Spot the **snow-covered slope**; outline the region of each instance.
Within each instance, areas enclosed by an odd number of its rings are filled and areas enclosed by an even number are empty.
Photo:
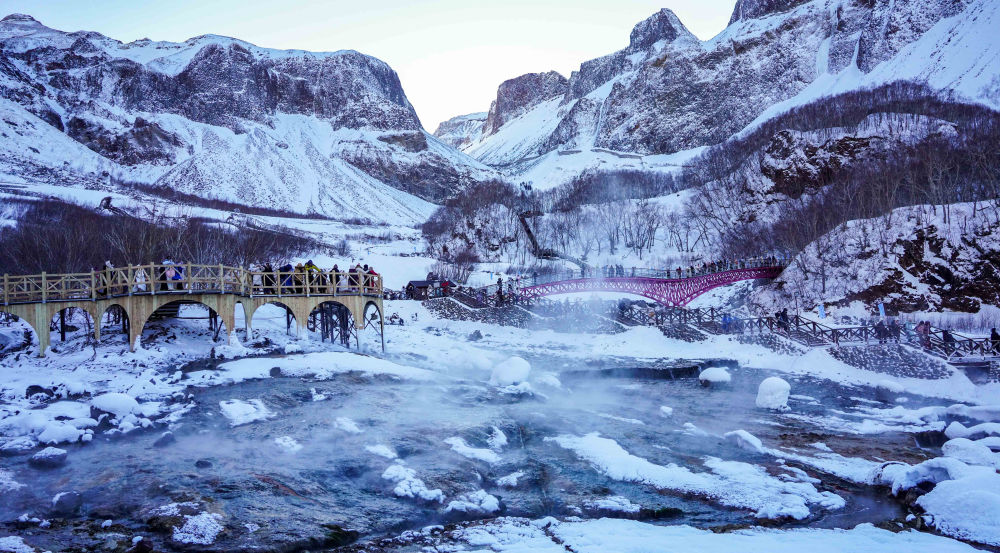
[[[382,61],[350,50],[319,53],[261,48],[236,39],[207,34],[178,44],[143,40],[125,44],[92,32],[67,33],[48,28],[28,16],[12,15],[0,20],[0,131],[6,138],[0,145],[0,180],[108,186],[110,181],[140,182],[200,196],[244,204],[345,218],[364,217],[375,221],[412,223],[424,220],[435,202],[443,200],[470,183],[497,178],[494,171],[425,133],[393,70]]]
[[[543,186],[563,182],[579,168],[601,168],[601,149],[640,156],[686,152],[717,143],[799,105],[806,104],[827,95],[904,80],[928,84],[932,89],[1000,109],[1000,32],[1000,4],[992,0],[876,0],[868,4],[841,0],[739,1],[728,28],[708,41],[698,41],[669,10],[662,10],[636,26],[626,49],[582,64],[570,78],[564,95],[530,105],[498,127],[455,140],[465,152],[515,178]],[[553,157],[554,152],[580,152],[591,158],[586,163]],[[537,171],[538,159],[548,156],[553,160],[546,171]],[[642,166],[656,170],[670,170],[645,157]],[[602,168],[618,168],[616,162]]]

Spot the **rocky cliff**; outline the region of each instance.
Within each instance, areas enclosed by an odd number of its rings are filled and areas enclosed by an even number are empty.
[[[145,40],[124,44],[93,32],[67,33],[51,29],[28,16],[14,14],[0,20],[0,95],[6,116],[4,134],[33,133],[37,143],[51,129],[86,147],[87,154],[63,140],[63,155],[54,150],[45,154],[0,146],[0,169],[8,179],[40,179],[61,182],[59,172],[75,172],[80,179],[101,183],[111,177],[228,201],[349,218],[366,209],[354,200],[368,198],[391,203],[390,212],[407,213],[406,219],[419,220],[427,213],[426,201],[439,202],[469,184],[495,177],[491,170],[426,134],[395,73],[386,63],[354,51],[317,52],[268,50],[237,39],[206,34],[178,44]],[[19,117],[31,125],[14,127]]]
[[[834,0],[739,0],[727,28],[708,41],[698,41],[669,10],[662,10],[634,27],[628,48],[584,63],[570,77],[567,91],[558,101],[532,102],[506,107],[506,112],[523,114],[501,120],[503,124],[467,141],[464,151],[516,178],[538,183],[559,174],[563,180],[604,163],[622,164],[597,155],[605,150],[644,156],[646,170],[678,163],[676,157],[721,142],[794,106],[807,104],[825,95],[873,87],[899,80],[929,84],[935,90],[1000,109],[1000,66],[991,61],[1000,57],[1000,40],[991,29],[1000,23],[1000,5],[989,0],[877,0],[870,2]]]

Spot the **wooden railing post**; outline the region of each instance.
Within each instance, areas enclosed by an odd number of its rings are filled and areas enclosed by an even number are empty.
[[[150,272],[148,281],[150,286],[151,294],[156,296],[157,286],[157,276],[155,270],[154,263],[150,261]]]
[[[275,282],[277,293],[277,295],[280,299],[282,296],[282,291],[283,281],[281,277],[281,271],[277,271],[274,273],[276,277]]]
[[[193,293],[193,276],[191,270],[191,264],[189,261],[186,265],[186,273],[185,280],[187,281],[188,291],[187,293],[189,294]]]
[[[46,272],[42,271],[41,276],[42,300],[42,303],[47,303],[47,291],[46,276]]]
[[[9,305],[9,276],[6,272],[4,275],[3,293],[4,291],[4,305]]]
[[[219,287],[220,293],[225,292],[224,273],[223,266],[220,262],[219,267]]]
[[[129,265],[127,270],[128,270],[127,276],[128,296],[132,296],[134,288],[135,288],[134,283],[135,271],[133,267]]]

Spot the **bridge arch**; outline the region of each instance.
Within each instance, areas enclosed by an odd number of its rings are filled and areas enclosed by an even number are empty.
[[[346,347],[350,345],[350,338],[357,335],[358,326],[355,313],[351,306],[344,302],[331,298],[316,302],[310,311],[307,322],[307,329],[311,332],[317,332],[323,341],[329,339],[333,342],[339,342]]]
[[[225,328],[227,339],[231,338],[234,327],[234,309],[231,301],[219,301],[224,296],[200,295],[195,299],[186,299],[182,296],[174,295],[166,295],[154,302],[152,308],[140,309],[134,308],[130,314],[126,309],[126,313],[129,317],[129,334],[131,343],[135,346],[139,345],[145,327],[156,312],[165,307],[170,308],[173,304],[177,304],[177,313],[185,305],[199,305],[208,309],[210,314],[214,311],[221,325]],[[221,333],[221,328],[216,330],[216,334]]]
[[[51,341],[51,333],[55,331],[60,333],[60,338],[62,335],[62,323],[66,322],[72,325],[71,316],[75,313],[82,313],[84,317],[84,322],[91,326],[90,331],[91,335],[96,338],[99,334],[97,327],[99,321],[96,316],[97,309],[93,304],[75,305],[68,306],[56,304],[50,310],[52,314],[45,329],[50,335],[50,343]],[[53,326],[57,327],[53,331]]]
[[[253,320],[259,313],[260,309],[270,305],[276,306],[284,309],[287,317],[286,320],[289,324],[285,331],[290,331],[292,323],[294,324],[297,332],[299,327],[305,319],[295,308],[292,301],[287,302],[276,299],[269,299],[257,302],[250,301],[243,302],[247,324],[247,331],[248,337],[252,336]],[[248,305],[253,306],[247,311]]]
[[[519,292],[522,298],[529,299],[546,296],[571,293],[592,292],[611,292],[631,294],[648,298],[664,305],[682,307],[698,296],[712,289],[741,281],[763,279],[772,279],[778,276],[783,268],[779,266],[742,268],[697,275],[685,278],[669,278],[645,276],[637,277],[573,278],[529,285],[521,288]]]
[[[18,322],[23,322],[27,325],[33,336],[33,339],[29,337],[28,346],[32,345],[37,340],[40,346],[42,345],[42,334],[40,334],[33,321],[29,318],[17,313],[13,310],[4,309],[0,305],[0,313],[2,313],[16,318]],[[48,337],[48,327],[46,322],[44,329],[46,331],[45,336]],[[42,350],[44,352],[44,346]]]

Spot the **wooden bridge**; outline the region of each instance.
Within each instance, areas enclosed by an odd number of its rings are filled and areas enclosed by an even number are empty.
[[[145,265],[124,267],[81,273],[20,276],[4,275],[0,310],[24,319],[36,334],[40,345],[39,356],[43,356],[50,342],[50,324],[55,316],[70,308],[82,309],[95,321],[94,336],[100,341],[100,319],[109,310],[120,310],[125,316],[130,350],[135,351],[146,323],[157,310],[169,304],[202,304],[222,318],[230,342],[235,328],[237,303],[241,305],[248,339],[252,338],[252,320],[256,310],[266,304],[280,304],[295,318],[297,333],[309,325],[310,317],[318,307],[339,306],[341,325],[346,330],[350,321],[355,332],[371,327],[382,335],[384,326],[381,276],[356,272],[337,273],[320,271],[266,272],[222,265],[149,263]],[[328,318],[323,318],[323,328],[327,326]]]

